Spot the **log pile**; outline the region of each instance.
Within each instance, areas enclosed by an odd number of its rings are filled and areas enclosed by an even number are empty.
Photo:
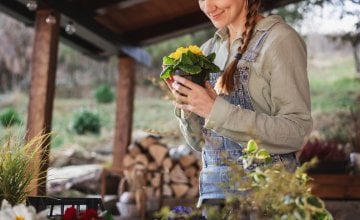
[[[201,160],[197,154],[191,151],[181,155],[181,153],[173,154],[170,151],[174,152],[175,148],[169,148],[160,142],[158,137],[149,135],[132,143],[128,148],[128,152],[124,158],[123,164],[125,168],[137,167],[138,168],[147,170],[146,177],[147,180],[146,189],[147,198],[195,198],[198,196],[199,174],[201,167]]]

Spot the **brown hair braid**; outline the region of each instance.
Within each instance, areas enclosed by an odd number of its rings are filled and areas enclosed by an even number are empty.
[[[251,39],[257,20],[257,16],[258,16],[261,4],[261,0],[248,0],[248,11],[246,16],[245,29],[242,34],[241,43],[238,49],[238,53],[242,55],[246,50]],[[234,74],[236,70],[239,59],[234,59],[228,66],[218,80],[215,86],[215,90],[219,93],[228,94],[233,90],[234,86]]]

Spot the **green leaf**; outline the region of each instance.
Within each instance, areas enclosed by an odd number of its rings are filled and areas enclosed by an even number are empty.
[[[259,150],[256,154],[255,157],[255,158],[261,160],[265,160],[271,157],[269,153],[269,152],[264,149]]]
[[[193,65],[194,64],[195,64],[199,62],[199,56],[197,56],[189,51],[190,52],[187,52],[188,57],[191,59]]]
[[[194,65],[193,64],[193,62],[190,57],[189,53],[185,53],[184,55],[183,53],[180,59],[180,64]]]
[[[213,62],[215,60],[216,54],[214,53],[210,53],[206,58],[211,62]]]
[[[253,139],[250,139],[247,144],[247,146],[243,151],[246,153],[255,153],[258,149],[258,147],[256,143]]]
[[[199,57],[199,65],[204,69],[206,69],[210,71],[211,72],[219,72],[220,70],[220,68],[211,61],[204,56],[200,56],[202,57]]]
[[[209,71],[215,73],[220,72],[220,68],[214,64],[215,65],[212,65],[209,69]]]
[[[199,66],[193,65],[181,64],[180,63],[178,67],[180,67],[178,68],[185,72],[193,75],[195,74],[199,74],[202,70]]]
[[[161,71],[160,78],[165,79],[166,79],[170,77],[173,71],[173,67],[171,66],[166,67],[162,72]]]
[[[163,65],[174,65],[175,64],[175,60],[167,56],[164,56],[163,59]]]
[[[311,206],[319,209],[323,209],[324,208],[324,204],[318,197],[314,196],[310,196],[306,198],[306,200],[307,204],[311,205]]]

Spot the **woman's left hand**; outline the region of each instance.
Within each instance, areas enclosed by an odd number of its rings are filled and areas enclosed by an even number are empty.
[[[202,117],[207,118],[211,111],[213,105],[217,96],[215,90],[213,89],[208,81],[205,84],[205,88],[182,77],[176,75],[173,77],[174,81],[171,87],[177,92],[174,94],[175,98],[175,106],[182,109],[186,111],[190,111]]]

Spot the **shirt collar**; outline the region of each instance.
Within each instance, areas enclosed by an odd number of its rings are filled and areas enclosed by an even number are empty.
[[[255,27],[255,31],[266,31],[270,29],[271,27],[277,23],[284,23],[284,21],[282,17],[278,15],[271,15],[269,16],[268,16],[258,22]],[[219,29],[215,32],[215,37],[217,37],[221,39],[222,40],[224,40],[228,38],[228,34],[227,29],[228,28],[224,27]]]

